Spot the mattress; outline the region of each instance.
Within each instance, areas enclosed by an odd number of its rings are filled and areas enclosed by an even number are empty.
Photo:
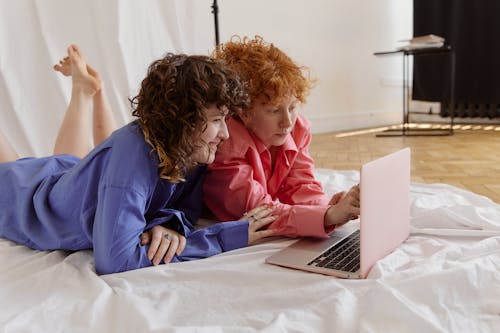
[[[376,263],[365,280],[348,280],[266,264],[264,259],[296,240],[277,237],[256,245],[228,252],[202,260],[164,265],[115,274],[99,276],[95,273],[92,252],[36,251],[0,238],[0,332],[294,332],[500,332],[500,206],[487,198],[446,184],[425,184],[411,183],[411,233],[409,238],[389,255]],[[314,172],[328,194],[348,188],[359,181],[359,172],[319,169]]]

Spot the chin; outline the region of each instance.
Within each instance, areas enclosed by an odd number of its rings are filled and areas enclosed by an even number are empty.
[[[215,160],[215,155],[210,155],[210,156],[205,163],[208,164],[210,164],[214,162]]]
[[[214,162],[215,158],[215,153],[210,151],[198,151],[195,155],[194,153],[192,160],[199,164],[210,164]]]
[[[215,158],[215,154],[210,154],[204,157],[204,158],[199,160],[198,163],[203,164],[210,164],[214,162]]]
[[[270,146],[280,146],[284,144],[286,140],[286,136],[285,138],[277,140],[274,140],[274,142],[272,142]]]

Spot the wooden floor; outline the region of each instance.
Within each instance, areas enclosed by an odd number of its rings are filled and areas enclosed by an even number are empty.
[[[500,204],[500,128],[496,129],[456,130],[452,136],[384,137],[376,137],[376,133],[367,133],[345,136],[340,136],[347,133],[315,134],[310,147],[310,154],[314,159],[316,168],[328,168],[342,170],[358,170],[361,164],[404,147],[410,147],[412,152],[412,161],[411,166],[412,182],[429,183],[447,183],[488,197]]]

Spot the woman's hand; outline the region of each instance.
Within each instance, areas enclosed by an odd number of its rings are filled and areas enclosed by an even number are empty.
[[[330,200],[329,205],[336,205],[340,200],[341,199],[345,196],[345,191],[341,191],[334,194]]]
[[[158,225],[140,235],[142,245],[146,245],[150,243],[150,247],[148,251],[148,257],[152,262],[154,266],[158,265],[163,258],[164,263],[168,264],[172,259],[175,254],[180,255],[186,246],[186,240],[184,236],[173,230]]]
[[[274,208],[264,205],[253,209],[243,214],[243,217],[239,220],[246,220],[249,222],[248,237],[248,245],[252,245],[263,238],[273,236],[278,231],[275,229],[271,229],[259,230],[276,220],[277,216],[270,215]]]
[[[347,193],[341,192],[334,195],[330,201],[331,204],[333,204],[327,211],[325,215],[325,227],[337,226],[342,225],[350,221],[358,218],[360,213],[360,200],[359,185],[354,185]]]

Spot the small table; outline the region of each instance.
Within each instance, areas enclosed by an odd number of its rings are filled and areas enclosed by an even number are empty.
[[[453,135],[454,105],[455,65],[455,54],[450,45],[437,48],[429,48],[405,50],[399,50],[373,53],[376,56],[380,56],[402,54],[403,56],[403,119],[402,130],[397,130],[390,129],[376,135],[379,137],[386,136],[438,136]],[[409,122],[409,106],[410,102],[409,79],[409,56],[432,56],[435,55],[446,55],[450,56],[450,101],[450,125],[449,130],[427,128],[423,129],[411,129]]]

